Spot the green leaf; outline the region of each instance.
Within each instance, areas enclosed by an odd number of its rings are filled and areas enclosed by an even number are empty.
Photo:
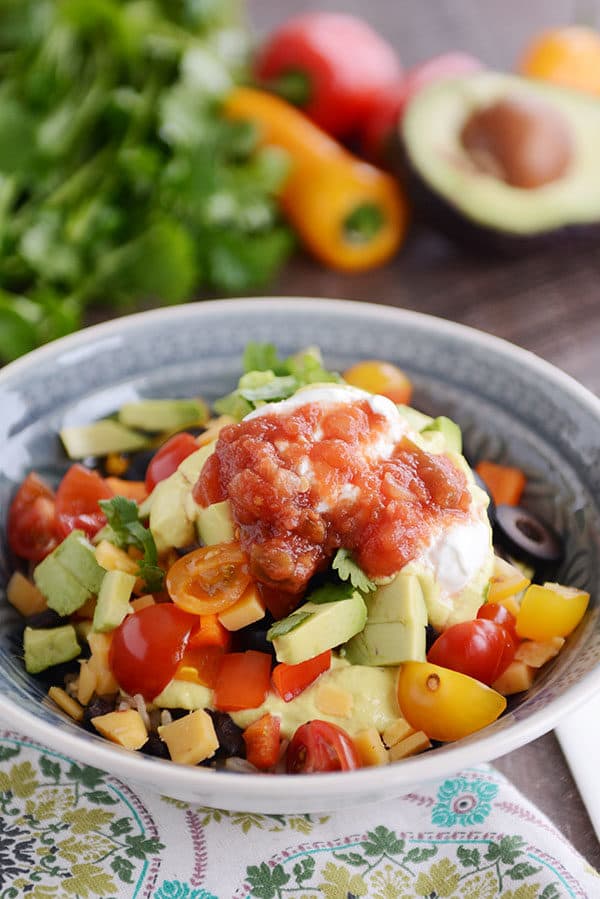
[[[293,872],[296,882],[300,886],[305,880],[310,880],[314,873],[315,869],[315,859],[311,856],[305,856],[300,859],[300,861],[293,866]]]
[[[273,372],[264,372],[262,373],[251,373],[242,377],[240,381],[239,393],[242,398],[252,403],[279,401],[287,398],[296,392],[299,386],[298,381],[292,376],[275,376]],[[271,375],[270,379],[265,378],[261,385],[253,386],[246,386],[243,382],[247,380],[255,374]]]
[[[118,800],[113,797],[112,794],[105,790],[94,790],[96,791],[91,791],[84,794],[87,799],[92,803],[106,805],[112,805],[117,804]]]
[[[560,893],[558,887],[556,883],[549,883],[539,895],[538,899],[560,899]]]
[[[128,847],[128,854],[135,858],[142,860],[146,859],[148,855],[155,855],[166,847],[156,838],[147,838],[142,835],[137,836],[126,836],[125,840]]]
[[[521,836],[516,835],[511,837],[507,836],[503,837],[498,844],[492,840],[489,844],[485,857],[487,861],[494,861],[499,860],[506,865],[513,865],[518,857],[523,853],[524,840]]]
[[[280,362],[275,344],[269,343],[248,342],[246,346],[243,355],[243,368],[245,373],[257,371],[274,371]]]
[[[363,841],[361,845],[365,853],[370,856],[378,856],[386,854],[391,855],[396,855],[400,853],[404,850],[405,841],[398,839],[394,833],[383,825],[379,825],[372,831],[367,831],[367,840]]]
[[[355,589],[350,582],[338,582],[336,583],[326,583],[316,589],[307,596],[307,601],[317,604],[324,604],[349,599],[355,591]]]
[[[437,851],[437,847],[414,847],[413,849],[409,850],[404,858],[404,862],[420,863],[436,855]]]
[[[121,496],[116,496],[108,500],[100,500],[99,504],[107,518],[107,522],[117,546],[124,548],[128,546],[133,546],[143,552],[143,558],[139,561],[138,574],[144,581],[149,592],[157,592],[161,590],[164,582],[164,571],[157,563],[157,553],[155,541],[150,529],[145,527],[139,520],[138,505],[133,501]]]
[[[283,867],[279,864],[271,868],[263,861],[260,866],[248,866],[246,872],[246,880],[250,883],[252,891],[252,895],[260,899],[275,899],[279,894],[279,888],[285,885],[290,879],[289,875],[285,874]]]
[[[1,291],[0,296],[0,359],[10,361],[33,349],[39,341],[39,326],[42,319],[42,311],[40,307],[24,298]]]
[[[67,776],[72,780],[78,781],[84,786],[90,789],[94,789],[104,780],[105,772],[90,766],[80,766],[73,762],[68,771]]]
[[[332,565],[333,570],[337,571],[338,575],[342,581],[350,581],[354,588],[364,593],[372,592],[377,589],[377,585],[371,580],[367,576],[354,560],[350,551],[341,547],[337,552],[333,560]]]
[[[41,756],[39,761],[40,769],[44,775],[56,783],[57,783],[60,777],[61,771],[60,765],[58,763],[54,762],[47,756]]]
[[[64,821],[71,826],[71,829],[74,834],[89,834],[102,828],[110,822],[113,816],[113,813],[97,808],[78,808],[64,813]]]
[[[213,404],[214,410],[220,415],[229,415],[238,421],[240,421],[253,410],[253,405],[241,397],[237,390],[217,400]]]
[[[99,865],[82,863],[72,865],[71,876],[61,880],[61,887],[66,894],[87,899],[92,896],[107,896],[116,893],[116,886],[111,876],[103,871]]]
[[[115,856],[111,862],[111,868],[123,883],[133,884],[133,875],[135,868],[134,864],[127,859],[121,856]]]
[[[14,757],[20,754],[20,748],[16,747],[6,746],[0,746],[0,763]],[[42,757],[43,760],[46,757]]]
[[[418,896],[429,896],[433,894],[437,897],[447,897],[456,896],[455,891],[460,880],[459,868],[448,858],[442,858],[438,862],[434,862],[430,867],[426,873],[420,873],[415,884],[415,890]]]
[[[480,863],[480,852],[477,848],[470,849],[464,846],[459,846],[457,852],[457,856],[461,864],[465,867],[477,867]]]
[[[527,862],[522,862],[505,871],[506,875],[509,876],[515,880],[523,880],[537,873],[542,870],[541,867],[536,867]]]
[[[365,861],[363,857],[359,853],[353,852],[343,853],[335,852],[334,857],[338,860],[346,862],[346,863],[356,867],[361,867],[365,865]]]
[[[300,625],[304,621],[311,617],[314,613],[299,610],[284,618],[274,623],[267,633],[267,639],[271,641],[275,638],[282,636],[290,632]]]
[[[131,819],[124,817],[114,821],[110,825],[110,830],[113,835],[116,836],[122,835],[131,832],[132,826]]]

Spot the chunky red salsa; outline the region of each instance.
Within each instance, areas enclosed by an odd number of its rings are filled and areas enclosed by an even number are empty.
[[[213,455],[209,458],[194,489],[194,500],[204,506],[229,498],[242,543],[250,558],[253,576],[264,583],[293,593],[301,590],[316,571],[324,567],[339,546],[351,550],[362,569],[371,577],[392,575],[417,555],[433,530],[451,518],[463,518],[471,503],[466,477],[446,455],[426,453],[405,436],[390,444],[390,421],[366,400],[325,405],[313,401],[282,414],[265,413],[222,429]]]

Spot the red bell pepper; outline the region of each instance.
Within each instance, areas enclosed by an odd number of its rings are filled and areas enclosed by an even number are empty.
[[[270,687],[271,661],[270,654],[250,650],[242,653],[230,653],[223,656],[214,691],[214,704],[217,709],[223,711],[235,711],[259,707],[263,702]]]
[[[246,747],[246,759],[256,767],[264,770],[270,768],[278,762],[280,747],[280,719],[267,713],[247,727],[242,734]]]
[[[288,702],[307,688],[320,674],[329,669],[331,662],[331,650],[327,650],[319,655],[298,664],[292,665],[284,663],[278,664],[274,669],[272,675],[273,686],[284,701]]]

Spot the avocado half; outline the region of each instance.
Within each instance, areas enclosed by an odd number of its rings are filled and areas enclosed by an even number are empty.
[[[591,226],[600,224],[600,100],[547,84],[497,72],[475,72],[462,77],[432,84],[417,94],[406,110],[400,126],[401,174],[417,211],[431,224],[444,232],[453,239],[473,247],[508,253],[524,251],[546,245],[556,238],[592,233]],[[497,177],[477,170],[462,141],[463,128],[472,114],[508,97],[520,97],[547,104],[562,116],[571,136],[571,158],[565,173],[552,182],[533,188],[514,187]]]

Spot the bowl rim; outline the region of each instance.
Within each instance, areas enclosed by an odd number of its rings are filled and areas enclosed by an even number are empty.
[[[29,737],[118,777],[141,783],[160,785],[161,792],[172,791],[181,795],[190,790],[190,776],[194,780],[193,793],[198,796],[204,785],[212,793],[217,790],[225,798],[233,788],[240,802],[256,802],[256,808],[264,806],[265,792],[285,796],[285,802],[292,808],[295,800],[301,802],[316,785],[323,809],[334,807],[333,802],[341,792],[380,795],[384,782],[388,798],[418,782],[440,777],[494,759],[530,742],[553,728],[560,718],[591,698],[600,686],[600,664],[542,709],[534,710],[528,717],[497,733],[487,735],[466,744],[446,744],[442,752],[429,752],[404,760],[401,765],[357,769],[350,772],[335,772],[324,778],[317,773],[296,778],[285,774],[269,775],[245,773],[239,778],[226,771],[190,767],[128,751],[86,733],[84,740],[75,732],[64,731],[21,707],[9,697],[0,694],[0,711],[13,729],[20,729]],[[45,361],[112,336],[121,337],[150,321],[157,322],[240,312],[263,315],[270,309],[282,310],[282,303],[291,311],[304,312],[313,307],[344,317],[348,315],[398,323],[404,322],[421,330],[433,330],[439,335],[458,338],[470,345],[489,348],[494,354],[520,364],[572,395],[596,417],[600,419],[600,399],[569,375],[533,353],[506,340],[463,324],[428,314],[396,307],[350,300],[281,295],[272,297],[228,298],[143,311],[88,327],[37,349],[11,363],[0,371],[0,387]]]

